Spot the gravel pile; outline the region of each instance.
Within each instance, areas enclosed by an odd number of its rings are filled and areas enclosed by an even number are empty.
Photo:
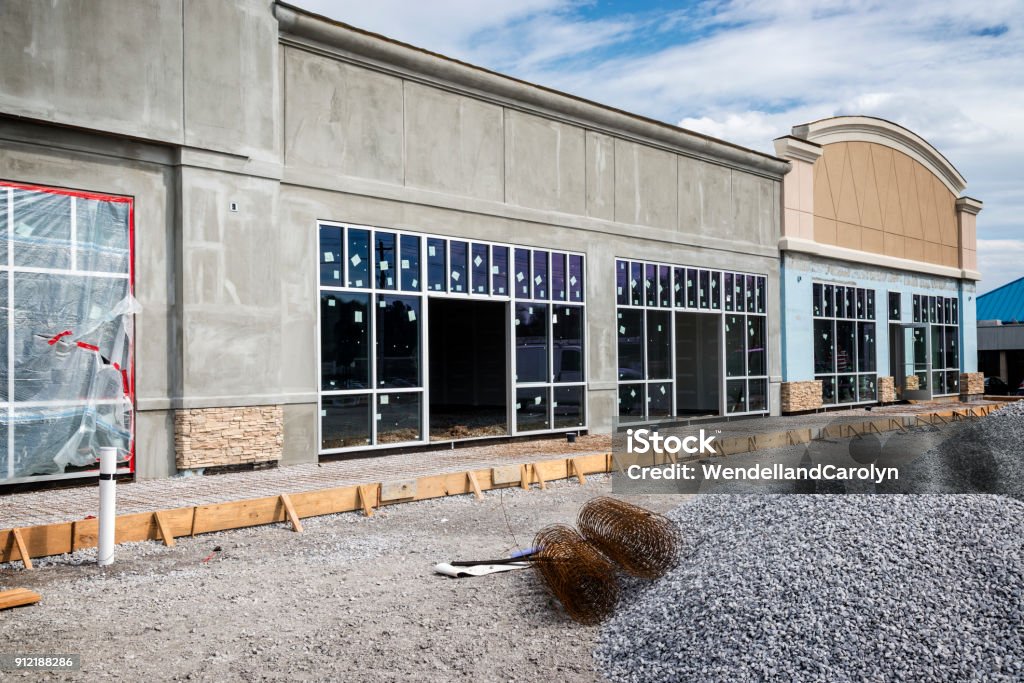
[[[681,527],[685,538],[681,564],[654,584],[637,585],[625,596],[615,617],[603,626],[594,658],[611,681],[757,681],[1024,680],[1024,503],[1004,497],[981,495],[943,496],[710,496],[699,497],[668,513]]]

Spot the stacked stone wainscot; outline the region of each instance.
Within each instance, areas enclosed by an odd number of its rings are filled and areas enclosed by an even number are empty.
[[[817,380],[806,381],[784,382],[781,386],[781,413],[792,413],[818,409],[823,406],[822,393],[822,380]]]
[[[279,461],[282,453],[283,437],[283,411],[280,405],[265,406],[228,407],[176,410],[174,427],[177,469],[183,470],[212,467],[253,465]]]

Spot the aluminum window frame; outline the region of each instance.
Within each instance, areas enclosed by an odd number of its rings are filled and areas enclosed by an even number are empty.
[[[834,393],[831,401],[825,400],[825,388],[823,383],[822,398],[824,407],[858,406],[878,403],[878,340],[880,325],[878,318],[879,290],[872,288],[815,279],[812,283],[811,323],[813,376],[815,380],[832,380]],[[831,321],[833,351],[831,372],[817,372],[817,359],[813,357],[815,346],[815,325],[817,321]],[[852,322],[854,328],[852,371],[838,372],[838,326],[839,322]],[[872,356],[874,371],[860,371],[860,343],[863,325],[874,325],[874,352]],[[839,377],[853,377],[857,401],[838,401]],[[861,377],[873,377],[874,397],[866,400],[861,397]],[[840,287],[843,291],[844,303],[847,299],[846,291],[853,290],[851,311],[839,305]],[[821,288],[823,307],[821,311],[814,310],[815,290],[817,286]],[[824,302],[825,287],[831,287],[833,298],[832,302]],[[886,297],[886,325],[891,314],[888,297]],[[864,300],[864,316],[858,315],[858,304]]]
[[[489,240],[342,221],[321,219],[316,221],[315,249],[317,306],[315,331],[317,399],[316,435],[318,455],[330,455],[418,446],[426,446],[510,437],[588,431],[590,418],[589,393],[587,389],[589,374],[589,348],[586,287],[588,279],[586,253],[578,251]],[[430,439],[429,298],[504,302],[506,326],[505,335],[508,352],[506,360],[506,435],[434,440]],[[365,389],[323,390],[321,294],[325,292],[368,294],[370,301],[370,386]],[[420,299],[419,354],[420,386],[381,389],[377,385],[377,304],[379,296],[414,297]],[[520,303],[548,306],[546,327],[548,364],[547,382],[520,382],[516,380],[515,308]],[[347,396],[370,396],[371,407],[370,443],[332,448],[323,448],[324,397]],[[419,239],[420,254],[418,274],[419,290],[403,290],[403,279],[396,279],[394,290],[376,287],[377,254],[373,245],[377,231],[394,235],[399,253],[403,236]],[[555,382],[552,310],[555,306],[578,307],[582,315],[582,378],[576,382]],[[420,439],[400,442],[378,443],[378,411],[380,394],[420,393]],[[547,396],[546,429],[519,430],[516,420],[516,397],[518,388],[543,388]],[[348,228],[370,232],[369,287],[348,287]],[[342,269],[339,285],[323,285],[320,278],[323,252],[320,243],[320,231],[324,227],[341,229]],[[574,427],[555,427],[555,388],[579,387],[582,395],[583,425]],[[429,262],[428,243],[430,239],[443,240],[445,263],[444,290],[429,290],[428,270]],[[465,242],[467,246],[467,282],[463,292],[451,292],[451,241]],[[472,292],[472,253],[474,245],[487,245],[489,277],[487,293]],[[566,264],[566,301],[553,299],[550,278],[552,253],[564,254]],[[529,251],[528,265],[529,298],[518,298],[515,291],[515,248]],[[533,299],[533,264],[535,251],[547,254],[548,279],[545,299]],[[505,294],[496,294],[494,284],[495,248],[507,250]],[[582,259],[581,301],[572,300],[572,288],[568,286],[573,255]]]
[[[934,347],[935,336],[932,328],[939,328],[939,335],[942,342],[940,351],[943,367],[937,367],[933,364],[931,370],[932,374],[930,378],[933,397],[941,397],[956,396],[960,394],[960,375],[963,364],[963,351],[961,333],[961,316],[958,297],[938,294],[919,294],[912,294],[913,310],[913,322],[926,324],[929,343]],[[940,372],[943,378],[942,386],[948,389],[948,384],[944,378],[954,371],[956,379],[956,391],[945,391],[941,393],[936,390],[939,385],[934,380]],[[957,362],[955,366],[949,364],[947,356],[947,346],[946,339],[951,334],[956,341]],[[930,361],[937,351],[932,347]]]

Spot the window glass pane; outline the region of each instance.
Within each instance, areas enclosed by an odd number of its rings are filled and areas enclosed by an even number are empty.
[[[321,226],[319,230],[319,240],[320,284],[326,286],[343,286],[342,276],[343,266],[342,228],[333,226]]]
[[[619,380],[645,380],[643,368],[643,311],[634,309],[619,309],[617,316],[618,372]]]
[[[947,324],[951,324],[952,320],[951,306],[952,300],[946,297],[943,302],[943,307],[944,311],[943,316],[943,322]]]
[[[837,372],[853,372],[856,368],[855,362],[856,346],[856,323],[852,321],[839,320],[836,324],[836,350]]]
[[[370,350],[370,324],[369,295],[334,292],[320,292],[321,327],[321,375],[322,389],[326,391],[370,388],[369,354]]]
[[[467,265],[469,248],[466,242],[452,240],[449,244],[450,248],[450,276],[449,291],[455,293],[468,292],[467,269]]]
[[[566,255],[561,253],[551,253],[551,290],[552,298],[557,301],[565,301],[567,298],[566,283]]]
[[[835,288],[831,285],[825,285],[823,291],[823,311],[822,315],[825,317],[834,317],[835,315],[834,297],[835,293]]]
[[[643,305],[643,264],[631,261],[630,266],[630,297],[631,305],[638,306]]]
[[[569,278],[570,300],[576,302],[580,302],[584,301],[584,259],[582,255],[569,255]]]
[[[873,401],[877,400],[876,375],[861,375],[858,379],[858,389],[859,401]]]
[[[407,291],[420,291],[420,237],[411,235],[402,235],[401,240],[401,260],[400,265],[402,290]]]
[[[395,262],[396,236],[392,233],[378,232],[374,232],[374,242],[376,270],[376,286],[381,289],[397,289]]]
[[[671,403],[672,401],[672,382],[660,382],[648,384],[648,398],[647,402],[648,412],[648,417],[652,418],[659,417],[667,417],[672,415]]]
[[[684,307],[686,302],[685,285],[685,269],[681,268],[674,268],[673,276],[674,280],[674,303],[676,307]]]
[[[76,198],[76,244],[77,248],[76,265],[79,270],[124,273],[129,271],[128,263],[130,250],[129,207],[127,203],[118,203],[105,200],[96,200]]]
[[[530,252],[526,249],[514,249],[515,291],[516,298],[530,298]]]
[[[716,271],[711,272],[710,295],[711,310],[720,310],[721,306],[721,273]]]
[[[866,290],[867,304],[867,311],[866,315],[867,319],[871,320],[875,320],[876,311],[875,310],[875,290]]]
[[[733,304],[735,296],[734,277],[733,273],[724,273],[724,310],[731,313],[734,309],[734,304]]]
[[[836,404],[836,397],[835,393],[836,389],[835,376],[830,376],[826,377],[815,377],[822,382],[823,403],[828,404]]]
[[[640,383],[634,384],[620,384],[618,391],[618,409],[620,418],[632,417],[640,419],[644,418],[644,407],[646,400],[645,384]]]
[[[856,291],[856,318],[860,320],[865,319],[867,307],[866,306],[866,290],[859,288]]]
[[[584,375],[583,308],[578,306],[554,306],[552,316],[552,324],[554,348],[554,382],[584,382]]]
[[[958,336],[958,327],[946,327],[945,339],[946,341],[946,355],[945,360],[947,368],[954,368],[959,369],[960,363],[959,359]]]
[[[748,410],[752,412],[757,411],[767,411],[767,379],[752,379],[748,381]]]
[[[549,428],[548,417],[548,397],[549,387],[534,387],[530,388],[518,388],[516,392],[516,425],[519,432],[528,431],[541,430]]]
[[[706,309],[710,307],[709,303],[710,297],[710,279],[709,272],[705,270],[699,271],[698,288],[698,304],[701,309]]]
[[[814,283],[812,286],[812,308],[813,316],[823,316],[822,301],[822,294],[823,286],[819,283]]]
[[[671,269],[667,266],[659,266],[658,271],[658,296],[659,306],[666,308],[671,307]]]
[[[553,406],[554,412],[555,428],[582,427],[585,423],[584,386],[559,386],[554,388],[554,402]]]
[[[946,391],[949,393],[959,393],[959,372],[956,370],[951,370],[946,372]]]
[[[651,264],[645,264],[644,283],[645,305],[650,306],[657,306],[657,269],[655,265]]]
[[[766,375],[765,354],[765,318],[761,316],[747,316],[747,345],[748,367],[747,374],[753,376]]]
[[[422,393],[416,392],[404,392],[402,393],[383,393],[378,395],[377,420],[377,444],[397,443],[421,440],[421,413],[420,406]]]
[[[407,296],[378,296],[376,343],[377,361],[377,383],[379,387],[389,388],[416,387],[420,386],[419,359],[420,298]]]
[[[616,262],[616,302],[620,305],[628,305],[630,301],[629,268],[627,261],[620,260]]]
[[[928,296],[928,322],[936,322],[937,317],[936,314],[936,304],[934,296]]]
[[[492,276],[492,292],[497,295],[508,295],[508,248],[495,246],[492,250],[493,255]]]
[[[725,333],[727,376],[745,376],[745,367],[744,358],[746,350],[745,338],[746,332],[744,321],[744,316],[736,315],[726,315],[725,320]]]
[[[687,302],[687,308],[697,308],[698,304],[698,277],[696,269],[686,269],[686,276]]]
[[[670,314],[662,311],[647,311],[647,378],[652,379],[671,379],[671,345]]]
[[[959,324],[958,307],[958,302],[955,298],[952,302],[952,324]]]
[[[18,266],[70,269],[71,264],[71,197],[63,195],[14,188],[14,219],[10,237],[14,244],[14,264]]]
[[[756,277],[756,312],[762,314],[766,312],[766,288],[767,290],[766,278],[762,277]]]
[[[747,412],[746,401],[746,380],[727,380],[726,385],[726,409],[728,413]]]
[[[490,263],[489,246],[485,244],[480,244],[474,243],[472,246],[471,270],[472,274],[472,290],[474,293],[485,294],[489,294]]]
[[[322,396],[321,437],[321,449],[331,449],[363,446],[370,443],[371,395],[360,395],[356,396]]]
[[[919,295],[913,295],[913,322],[921,322],[921,303]]]
[[[746,279],[746,293],[745,291],[746,308],[747,312],[756,312],[756,277],[747,274]]]
[[[857,317],[856,300],[856,289],[852,287],[845,288],[846,306],[846,312],[844,317],[851,318]]]
[[[370,259],[370,231],[349,228],[347,241],[348,245],[348,259],[347,268],[348,272],[347,283],[348,287],[369,288],[371,284],[369,275]]]
[[[889,320],[896,321],[901,321],[901,295],[897,292],[891,292],[888,294],[889,306]]]
[[[933,392],[936,394],[943,394],[947,393],[945,383],[945,371],[937,370],[932,372],[933,382]]]
[[[533,297],[536,299],[545,299],[549,298],[548,282],[548,251],[533,251]]]
[[[546,305],[521,303],[516,305],[516,320],[515,324],[516,344],[516,381],[520,383],[533,382],[550,382],[548,367],[548,337],[547,320],[549,307]]]
[[[427,238],[427,247],[428,290],[446,292],[448,279],[447,264],[447,249],[446,240],[435,238]]]
[[[837,397],[838,403],[852,403],[857,401],[857,380],[856,375],[840,375],[837,379]]]
[[[828,373],[835,372],[834,357],[835,352],[834,323],[830,320],[814,320],[814,351],[815,373]]]
[[[930,326],[931,334],[931,344],[932,360],[931,362],[933,370],[946,367],[943,360],[944,352],[944,328],[936,325]]]
[[[858,346],[858,372],[875,372],[877,363],[876,352],[876,327],[874,323],[859,323]]]

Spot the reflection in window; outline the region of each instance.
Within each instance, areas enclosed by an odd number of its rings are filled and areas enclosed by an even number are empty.
[[[489,249],[488,245],[474,243],[472,246],[471,261],[472,281],[472,292],[485,294],[489,293],[490,264]]]
[[[515,285],[516,298],[530,298],[530,251],[526,249],[514,249],[514,255]]]
[[[653,264],[646,264],[644,271],[644,279],[645,305],[653,307],[658,305],[657,298],[657,267]]]
[[[377,444],[417,441],[421,439],[421,392],[390,392],[378,394],[377,421]]]
[[[549,429],[548,416],[548,398],[549,386],[525,388],[521,387],[516,390],[516,425],[519,432],[528,431]]]
[[[531,304],[521,303],[516,305],[515,337],[516,341],[516,381],[520,383],[549,381],[547,328],[548,306],[541,304]]]
[[[658,302],[660,307],[671,307],[671,272],[669,266],[659,266],[658,271]]]
[[[567,296],[566,289],[566,258],[565,254],[555,253],[551,253],[551,290],[552,298],[556,301],[565,301]]]
[[[554,400],[553,405],[555,428],[564,428],[581,427],[585,425],[585,405],[584,396],[585,386],[556,386],[554,390]]]
[[[643,311],[630,309],[620,309],[617,315],[618,365],[619,381],[644,380],[643,357],[644,342],[643,329]]]
[[[836,353],[837,371],[841,373],[846,372],[854,372],[856,369],[855,365],[856,341],[856,324],[851,321],[841,320],[836,322]]]
[[[726,380],[726,409],[728,413],[747,412],[746,393],[746,380]]]
[[[685,275],[685,269],[681,268],[674,268],[674,303],[676,307],[684,307],[686,300]]]
[[[361,294],[334,292],[321,292],[321,377],[322,389],[327,391],[368,388],[370,384],[369,367],[370,333],[369,294]]]
[[[814,351],[815,373],[835,373],[835,356],[834,323],[830,320],[814,320]]]
[[[538,299],[544,299],[548,298],[548,256],[547,252],[541,251],[533,251],[533,298]]]
[[[645,385],[642,383],[629,383],[625,384],[620,384],[618,390],[618,411],[621,418],[633,417],[642,419],[644,415],[644,408],[646,401]]]
[[[396,289],[397,285],[396,280],[395,260],[396,236],[392,233],[386,233],[377,231],[375,235],[375,261],[377,270],[376,283],[378,289]]]
[[[629,268],[627,262],[620,260],[616,262],[616,300],[619,305],[628,305],[630,301]]]
[[[648,399],[647,404],[649,417],[666,417],[671,416],[672,390],[672,384],[669,382],[659,382],[648,384]]]
[[[642,263],[632,262],[630,265],[630,290],[631,294],[630,299],[631,305],[638,306],[643,306],[643,282],[644,276]]]
[[[743,316],[727,315],[725,321],[726,365],[727,376],[745,376],[745,325],[743,325]]]
[[[748,382],[748,392],[747,394],[749,411],[763,411],[767,410],[767,379],[750,379]]]
[[[349,287],[363,288],[370,286],[369,269],[369,262],[370,256],[369,249],[370,235],[369,231],[348,228],[348,274],[347,283]]]
[[[379,387],[388,388],[417,387],[421,385],[419,368],[420,310],[420,298],[404,296],[388,296],[378,295],[376,348],[377,352],[377,381]]]
[[[420,237],[411,235],[401,235],[401,256],[400,265],[402,290],[407,291],[420,291],[419,279],[420,275]]]
[[[666,312],[656,311],[647,311],[647,379],[671,379],[671,345],[670,314]]]
[[[554,348],[554,382],[580,382],[584,381],[583,311],[582,307],[572,306],[554,306],[552,316],[552,324]]]
[[[448,278],[447,269],[446,240],[434,238],[427,238],[427,247],[428,289],[431,291],[446,291]]]
[[[321,400],[321,449],[334,449],[368,445],[371,439],[371,395],[323,396]]]
[[[570,300],[574,302],[582,302],[584,299],[584,269],[583,256],[579,255],[569,255],[569,282]]]
[[[342,287],[343,258],[342,228],[334,226],[320,226],[320,285]]]
[[[449,291],[455,293],[466,292],[468,287],[467,269],[468,249],[468,244],[465,242],[452,240],[449,244],[451,264],[450,265],[450,280]]]
[[[494,246],[493,251],[492,280],[492,290],[494,294],[501,295],[508,295],[508,265],[509,251],[507,247],[500,247]]]
[[[758,316],[748,316],[747,320],[748,334],[747,340],[748,354],[747,374],[753,376],[766,375],[765,352],[765,318]]]

